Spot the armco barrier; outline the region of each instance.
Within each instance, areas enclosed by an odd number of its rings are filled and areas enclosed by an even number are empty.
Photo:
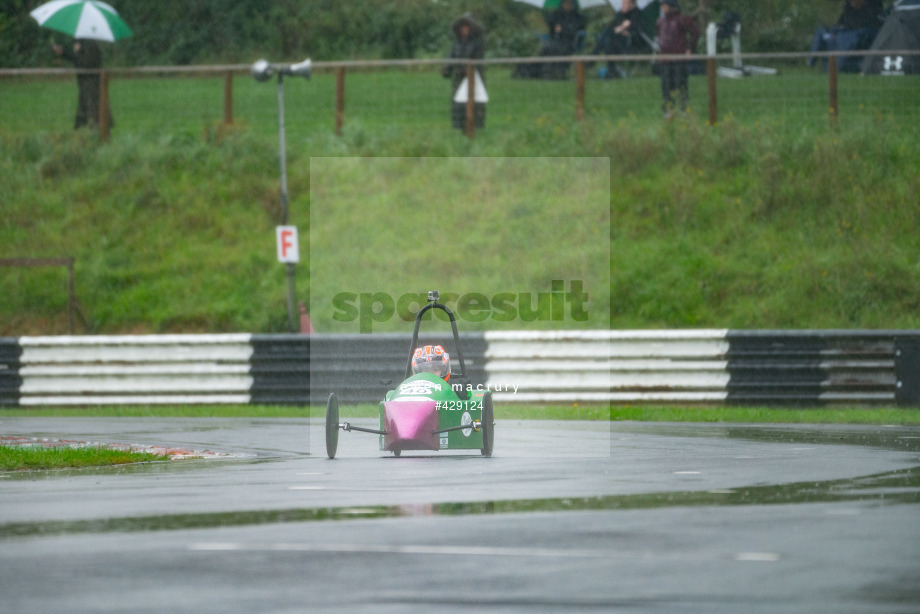
[[[20,394],[20,389],[22,385],[22,379],[20,373],[22,351],[17,339],[0,338],[0,407],[7,406],[15,406],[19,404]]]
[[[500,403],[622,403],[784,405],[812,406],[836,404],[920,407],[920,331],[777,331],[675,330],[667,331],[517,331],[461,334],[466,365],[473,383],[489,387]],[[83,336],[0,338],[0,406],[163,404],[324,404],[327,395],[334,390],[342,403],[376,402],[404,376],[411,336],[407,334],[341,335],[227,335]],[[423,335],[419,343],[443,342],[443,336]],[[457,358],[450,339],[445,346]]]
[[[730,377],[727,402],[746,405],[758,404],[771,405],[880,404],[910,406],[920,406],[920,331],[876,331],[813,330],[809,331],[730,331],[727,337],[730,347],[728,355]]]
[[[170,335],[23,337],[18,340],[21,351],[17,373],[21,381],[18,404],[24,406],[59,405],[63,406],[80,405],[247,403],[252,385],[249,363],[253,352],[248,334],[233,335]]]
[[[675,331],[570,331],[485,333],[488,385],[495,391],[496,401],[543,402],[720,402],[724,400],[729,377],[724,356],[729,349],[724,330],[679,330]]]
[[[342,403],[375,402],[404,377],[411,334],[342,335],[264,335],[230,334],[206,335],[75,336],[0,338],[0,406],[64,406],[158,404],[325,404],[328,393],[335,390]],[[481,334],[463,335],[464,358],[472,380],[480,383],[485,378],[483,360],[485,342]],[[440,337],[420,334],[419,343],[444,343]],[[452,341],[444,344],[453,353]]]

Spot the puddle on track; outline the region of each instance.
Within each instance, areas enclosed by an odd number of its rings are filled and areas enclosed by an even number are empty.
[[[611,422],[611,434],[630,433],[675,437],[725,438],[764,443],[818,445],[841,445],[876,448],[894,451],[920,452],[920,428],[897,426],[857,426],[849,425],[837,426],[825,425],[815,428],[804,425],[789,426],[775,425],[686,424],[674,423],[637,423]]]
[[[581,498],[577,497],[397,505],[331,507],[129,517],[72,521],[0,524],[0,539],[67,534],[88,534],[196,529],[298,522],[343,521],[359,519],[422,516],[459,516],[542,512],[647,509],[696,506],[728,506],[858,502],[881,504],[920,504],[920,465],[904,469],[852,478],[773,485],[759,485],[708,491],[681,491],[617,495]],[[819,428],[776,426],[622,423],[613,422],[610,431],[681,437],[721,437],[768,443],[862,446],[904,452],[920,452],[920,429],[897,427],[825,427]],[[176,463],[154,463],[96,470],[101,474],[195,470],[214,462],[189,459]],[[62,475],[61,470],[20,475],[6,474],[5,478],[22,479],[49,478]],[[220,462],[273,462],[271,458],[243,459],[237,456]]]
[[[920,466],[911,468],[847,479],[800,482],[781,485],[755,486],[709,491],[682,491],[578,498],[574,497],[525,500],[489,501],[399,505],[332,507],[149,516],[72,521],[0,524],[0,539],[72,534],[91,534],[217,528],[299,522],[342,521],[361,519],[425,516],[457,516],[544,512],[652,509],[695,506],[729,506],[856,502],[871,502],[879,505],[920,503]]]

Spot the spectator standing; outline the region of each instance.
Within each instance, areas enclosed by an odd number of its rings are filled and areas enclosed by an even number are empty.
[[[482,59],[484,55],[484,29],[482,24],[468,11],[455,20],[452,25],[454,40],[449,56],[451,60],[472,59]],[[462,130],[466,128],[466,102],[454,102],[454,97],[467,74],[467,64],[462,62],[452,62],[443,67],[442,74],[445,78],[452,78],[451,101],[451,111],[452,127]],[[485,103],[475,103],[474,123],[476,128],[484,127],[486,108]],[[475,71],[481,73],[481,67],[477,67]]]
[[[658,40],[659,50],[662,55],[691,55],[700,37],[700,32],[694,20],[681,12],[678,0],[661,0],[661,15],[656,24],[656,33]],[[677,60],[660,60],[658,67],[660,73],[663,104],[663,114],[665,118],[672,118],[674,110],[674,95],[677,91],[681,113],[686,113],[689,101],[689,66],[687,61]]]
[[[78,102],[75,120],[75,130],[84,126],[97,127],[99,118],[100,96],[100,87],[101,77],[99,73],[81,73],[77,75],[78,93]],[[55,54],[72,62],[75,68],[82,70],[98,70],[102,68],[102,53],[97,41],[90,39],[76,39],[72,49],[59,45],[51,45]],[[108,124],[111,128],[114,123],[109,108],[108,115]]]

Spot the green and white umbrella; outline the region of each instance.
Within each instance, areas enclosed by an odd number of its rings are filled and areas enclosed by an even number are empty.
[[[611,6],[617,11],[621,10],[622,0],[575,0],[575,6],[580,9],[585,9],[600,6]],[[546,10],[558,8],[561,4],[561,0],[516,0]],[[639,9],[644,9],[654,0],[637,0],[637,5]]]
[[[119,16],[113,7],[103,2],[92,0],[54,0],[42,5],[30,12],[30,16],[36,20],[40,26],[84,39],[93,39],[112,42],[132,35],[132,31]]]
[[[562,3],[562,0],[517,0],[517,1],[547,10],[555,9],[559,8]],[[582,9],[591,8],[597,6],[608,6],[608,0],[575,0],[574,5],[575,3],[576,8]]]

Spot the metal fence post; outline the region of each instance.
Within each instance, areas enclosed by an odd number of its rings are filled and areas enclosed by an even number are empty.
[[[76,301],[75,290],[75,275],[74,270],[75,258],[71,257],[67,259],[68,282],[67,299],[68,322],[69,326],[68,330],[70,335],[74,335],[74,317]]]

